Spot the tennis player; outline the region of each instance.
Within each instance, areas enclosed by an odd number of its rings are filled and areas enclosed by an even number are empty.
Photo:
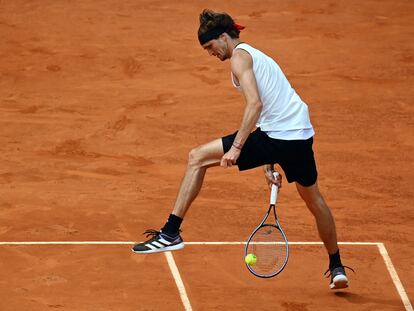
[[[239,170],[245,170],[263,166],[265,176],[269,185],[274,184],[281,186],[281,179],[273,178],[274,164],[279,164],[285,173],[288,182],[295,182],[299,194],[315,218],[319,234],[329,255],[330,288],[335,289],[348,287],[348,280],[340,258],[334,220],[331,212],[319,190],[317,180],[317,170],[312,149],[314,130],[310,121],[308,107],[293,89],[278,65],[272,58],[239,39],[240,32],[244,27],[235,23],[231,16],[226,13],[219,13],[206,9],[200,15],[200,25],[198,31],[198,38],[201,46],[212,56],[216,57],[221,61],[230,60],[232,84],[244,95],[245,105],[243,117],[238,131],[195,148],[189,154],[188,165],[178,193],[174,208],[163,228],[159,231],[153,230],[146,230],[148,241],[134,245],[132,250],[136,253],[151,253],[181,249],[185,246],[179,228],[188,209],[200,191],[206,171],[210,167],[222,165],[225,169],[237,164]]]

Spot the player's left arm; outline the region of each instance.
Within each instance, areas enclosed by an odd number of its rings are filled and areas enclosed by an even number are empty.
[[[253,69],[253,61],[251,55],[243,50],[239,49],[233,52],[234,54],[231,59],[231,69],[233,74],[237,79],[242,88],[245,101],[245,108],[242,121],[232,147],[223,157],[221,163],[222,166],[227,167],[235,163],[240,154],[240,152],[247,138],[254,128],[262,110],[262,106]]]

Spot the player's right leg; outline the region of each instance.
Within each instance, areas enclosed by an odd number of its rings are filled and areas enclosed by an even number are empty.
[[[221,139],[217,139],[191,150],[189,154],[188,165],[177,196],[173,211],[164,227],[160,231],[152,230],[148,230],[144,233],[151,239],[133,246],[132,251],[136,253],[151,253],[183,249],[184,243],[179,233],[179,228],[184,216],[191,204],[197,196],[202,186],[204,178],[207,168],[214,166],[218,166],[223,155],[223,145]]]
[[[330,209],[326,203],[319,190],[317,182],[310,187],[305,187],[296,182],[297,189],[301,197],[305,202],[308,208],[314,216],[315,218],[319,234],[328,252],[330,261],[329,268],[325,274],[329,273],[330,278],[331,276],[330,287],[332,289],[339,289],[348,287],[348,279],[345,270],[345,266],[342,265],[338,248],[336,230],[334,219]],[[347,268],[352,269],[348,267]]]
[[[337,241],[336,230],[334,219],[330,209],[326,203],[319,190],[317,182],[311,186],[306,187],[296,183],[297,190],[303,200],[315,218],[319,234],[329,254],[335,253],[338,249]]]

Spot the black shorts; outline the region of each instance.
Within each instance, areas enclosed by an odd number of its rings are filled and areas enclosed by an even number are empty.
[[[317,172],[316,165],[312,148],[313,141],[313,137],[306,140],[282,140],[270,138],[267,134],[263,132],[258,128],[249,135],[242,149],[236,164],[241,171],[246,170],[267,164],[279,164],[283,170],[289,183],[296,182],[303,186],[311,186],[317,181]],[[222,138],[223,148],[224,153],[228,152],[236,136],[237,132]]]

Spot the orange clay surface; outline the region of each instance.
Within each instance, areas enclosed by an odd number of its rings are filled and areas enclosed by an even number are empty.
[[[410,300],[414,296],[413,241],[414,124],[413,113],[414,52],[413,41],[414,2],[389,0],[379,1],[208,1],[32,1],[0,1],[0,241],[141,241],[144,229],[161,227],[170,213],[186,164],[188,153],[192,148],[237,130],[245,103],[230,81],[229,62],[221,62],[201,49],[197,41],[198,15],[204,7],[228,12],[241,24],[247,26],[240,38],[275,58],[299,94],[309,106],[316,133],[314,145],[321,189],[336,218],[339,241],[383,241]],[[350,273],[351,288],[337,293],[330,291],[323,275],[328,263],[323,246],[292,245],[290,263],[281,275],[270,280],[255,279],[243,265],[243,246],[189,246],[173,254],[194,310],[275,310],[298,311],[321,310],[405,310],[376,246],[342,246],[343,262],[355,268],[356,274]],[[0,310],[184,310],[164,254],[134,256],[127,245],[0,245]],[[185,241],[244,241],[264,214],[268,203],[268,193],[261,168],[241,173],[236,169],[211,168],[207,173],[203,189],[187,215],[182,228]],[[313,218],[296,193],[295,186],[285,181],[279,197],[279,217],[290,241],[319,241]]]

